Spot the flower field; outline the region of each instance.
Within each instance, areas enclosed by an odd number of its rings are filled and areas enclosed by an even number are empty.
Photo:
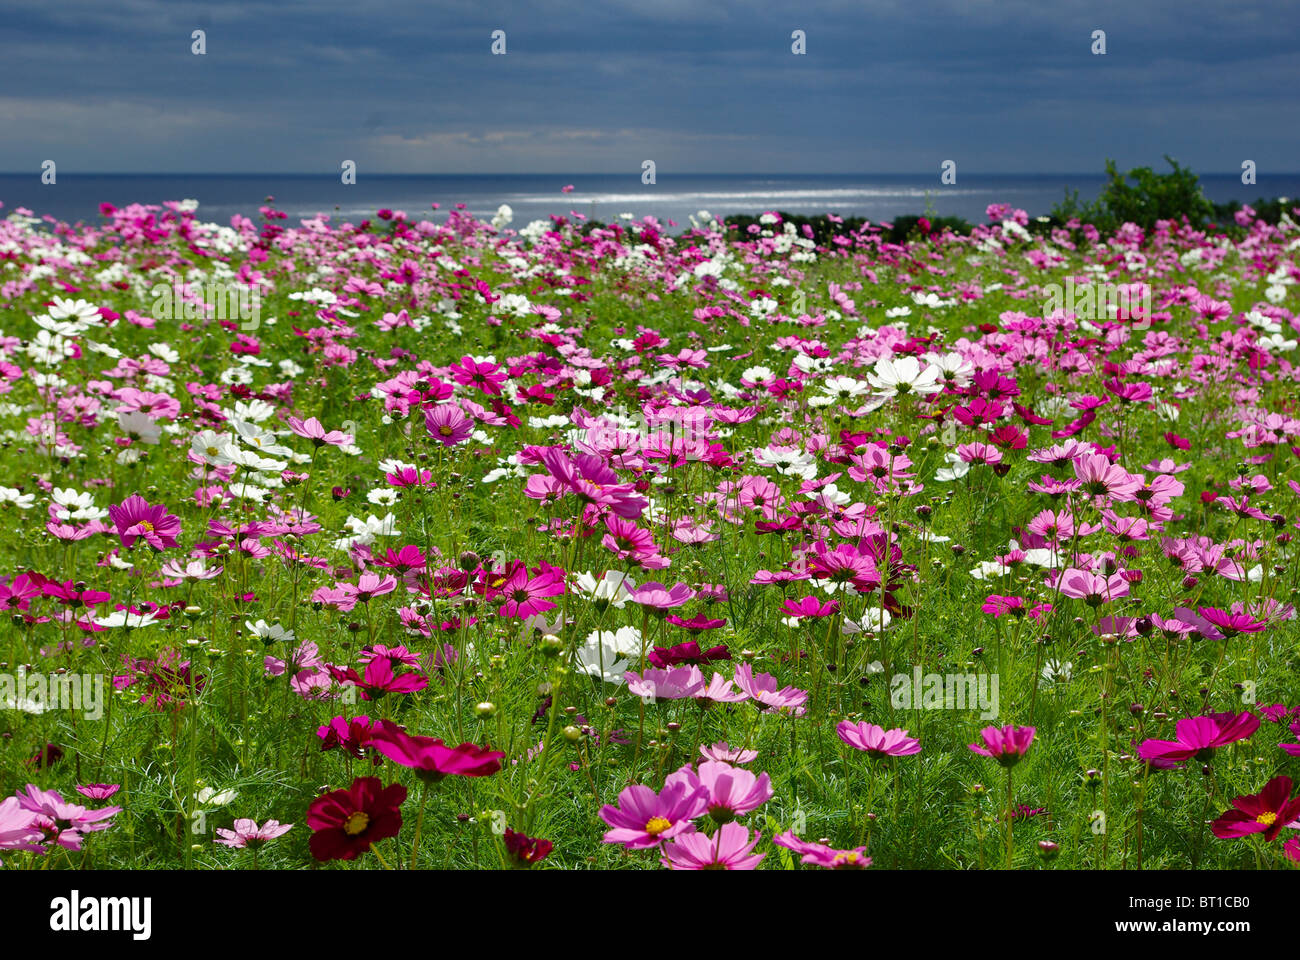
[[[1300,862],[1300,645],[1295,612],[1300,443],[1296,362],[1300,231],[1289,215],[1270,225],[1246,209],[1219,227],[1046,225],[999,204],[969,237],[919,226],[903,243],[875,224],[819,242],[773,213],[740,231],[703,214],[680,234],[648,218],[601,225],[563,217],[512,229],[508,210],[486,223],[457,210],[437,222],[390,209],[356,225],[320,217],[295,224],[274,208],[218,226],[188,202],[103,209],[96,226],[53,224],[18,213],[0,222],[0,607],[0,869],[1286,869]]]

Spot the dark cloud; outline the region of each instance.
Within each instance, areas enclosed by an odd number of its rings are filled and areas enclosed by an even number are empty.
[[[1291,0],[1232,5],[1213,2],[1085,3],[969,0],[867,3],[817,0],[775,5],[754,0],[534,0],[526,3],[400,2],[393,0],[188,4],[165,0],[69,0],[37,5],[0,1],[0,52],[7,76],[0,90],[0,170],[28,170],[53,157],[63,171],[318,171],[352,158],[371,172],[584,172],[638,169],[643,158],[677,171],[912,172],[952,159],[972,171],[1099,171],[1107,155],[1126,165],[1157,162],[1166,152],[1202,171],[1235,169],[1248,157],[1267,169],[1293,169],[1300,135],[1294,92],[1300,79]],[[507,55],[491,56],[491,32],[507,31]],[[191,31],[206,30],[207,55],[191,55]],[[1092,30],[1106,30],[1107,55],[1091,55]],[[794,29],[807,32],[807,55],[789,52]]]

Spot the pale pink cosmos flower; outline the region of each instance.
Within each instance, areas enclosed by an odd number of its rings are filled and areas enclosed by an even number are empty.
[[[253,819],[235,819],[232,830],[221,828],[215,829],[218,836],[213,842],[236,848],[256,848],[288,832],[294,824],[281,824],[275,820],[269,820],[260,828]]]
[[[701,745],[699,749],[701,756],[707,760],[717,760],[735,764],[743,764],[751,762],[757,758],[758,754],[756,750],[742,749],[732,749],[726,741],[720,741],[709,746]],[[721,675],[715,674],[715,679]]]
[[[297,435],[310,440],[318,448],[325,445],[341,446],[350,446],[354,441],[354,436],[335,430],[327,431],[319,419],[315,417],[309,418],[305,421],[296,417],[289,417],[287,423],[291,430]]]

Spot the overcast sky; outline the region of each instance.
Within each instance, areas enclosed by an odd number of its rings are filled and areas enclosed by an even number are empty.
[[[365,172],[421,173],[507,172],[572,173],[639,171],[642,160],[654,159],[660,172],[909,172],[935,169],[946,158],[973,172],[1101,172],[1107,155],[1129,166],[1162,164],[1166,152],[1202,173],[1237,171],[1246,158],[1273,172],[1300,170],[1300,14],[1294,0],[1141,0],[1119,3],[995,0],[869,2],[729,0],[536,0],[519,3],[357,0],[186,3],[182,0],[0,0],[0,172],[36,171],[49,158],[64,172],[336,172],[350,158]],[[206,30],[206,55],[191,54],[191,31]],[[506,31],[506,55],[491,54],[491,33]],[[806,32],[806,55],[790,52],[795,29]],[[1090,52],[1096,29],[1106,32],[1106,55]]]

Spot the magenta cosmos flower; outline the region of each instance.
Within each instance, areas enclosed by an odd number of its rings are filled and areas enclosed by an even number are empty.
[[[605,804],[598,815],[611,829],[604,834],[603,843],[621,843],[628,849],[646,849],[695,830],[693,820],[707,812],[710,792],[702,784],[696,787],[681,779],[665,785],[658,794],[643,784],[630,784],[619,794],[617,806]]]
[[[108,511],[124,547],[131,548],[138,539],[143,539],[152,548],[159,551],[178,546],[177,537],[182,529],[179,518],[168,513],[165,504],[151,505],[140,495],[131,495],[119,505],[110,505]]]
[[[741,767],[734,767],[723,761],[708,760],[699,764],[698,773],[688,764],[666,778],[666,783],[683,782],[692,787],[702,785],[708,792],[707,812],[716,823],[725,824],[760,807],[775,794],[768,773],[757,775]]]
[[[1023,758],[1032,744],[1035,734],[1035,728],[1007,725],[1001,728],[992,726],[984,728],[980,733],[985,745],[970,744],[969,748],[979,755],[995,759],[1004,767],[1014,766]]]
[[[1248,711],[1240,714],[1229,712],[1211,714],[1193,718],[1181,718],[1176,725],[1176,741],[1149,739],[1140,744],[1138,750],[1139,757],[1162,769],[1192,759],[1203,762],[1211,758],[1215,749],[1252,736],[1261,724],[1259,718]]]
[[[865,869],[871,866],[872,862],[871,858],[865,855],[866,847],[860,847],[850,850],[838,850],[822,844],[805,841],[790,831],[773,836],[773,842],[794,852],[800,856],[803,864],[830,869]]]
[[[886,731],[881,727],[867,722],[853,723],[846,720],[837,725],[836,732],[842,741],[859,750],[867,752],[872,759],[878,759],[890,756],[905,756],[919,753],[921,748],[919,740],[909,737],[907,729],[893,729]]]
[[[351,861],[369,849],[374,842],[398,835],[402,824],[400,807],[407,797],[407,788],[399,783],[384,787],[377,777],[359,777],[348,788],[331,791],[314,800],[307,811],[307,825],[314,831],[309,843],[310,852],[318,861],[339,860]]]
[[[622,482],[616,473],[597,455],[581,453],[571,458],[557,447],[538,448],[538,457],[553,477],[563,485],[567,492],[573,493],[580,501],[600,507],[608,507],[611,512],[624,519],[639,518],[648,504],[647,500],[637,495],[632,484]]]
[[[216,828],[218,836],[213,842],[236,848],[256,848],[286,833],[292,828],[293,824],[281,824],[275,820],[269,820],[260,828],[253,819],[242,818],[234,820],[233,829]]]
[[[370,745],[376,750],[395,762],[413,769],[420,779],[429,783],[436,783],[449,775],[476,777],[492,775],[499,771],[504,752],[466,742],[454,747],[448,746],[440,739],[411,735],[389,720],[381,720],[371,734]]]
[[[565,593],[564,574],[553,569],[544,571],[530,578],[528,568],[522,563],[513,569],[500,591],[504,601],[498,611],[500,616],[526,618],[555,608],[556,604],[545,598]]]
[[[1265,841],[1272,842],[1284,827],[1297,826],[1297,820],[1300,816],[1300,796],[1291,798],[1292,780],[1286,776],[1277,776],[1270,780],[1258,794],[1239,796],[1232,801],[1234,809],[1224,813],[1210,825],[1215,837],[1228,839],[1241,837],[1256,833],[1263,833]]]
[[[665,867],[676,870],[755,870],[766,854],[753,855],[752,851],[761,838],[761,833],[755,832],[751,838],[749,828],[736,823],[724,823],[713,837],[698,832],[684,834],[664,845],[661,862]]]

